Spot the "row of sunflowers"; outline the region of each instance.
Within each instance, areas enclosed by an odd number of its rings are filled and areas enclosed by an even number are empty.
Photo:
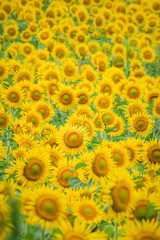
[[[160,0],[154,0],[4,0],[0,0],[0,240],[133,240],[160,240],[160,61]]]

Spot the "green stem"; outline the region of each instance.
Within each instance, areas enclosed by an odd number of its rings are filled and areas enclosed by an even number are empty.
[[[42,228],[42,240],[45,240],[45,228],[46,227]]]
[[[118,236],[118,232],[117,223],[113,224],[115,225],[115,240],[117,240]]]

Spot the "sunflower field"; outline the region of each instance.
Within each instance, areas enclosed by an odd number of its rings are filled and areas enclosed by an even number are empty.
[[[160,240],[160,0],[0,0],[0,240]]]

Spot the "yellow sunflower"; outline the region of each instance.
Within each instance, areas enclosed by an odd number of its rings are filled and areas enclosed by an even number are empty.
[[[51,163],[49,159],[49,153],[45,147],[41,148],[37,147],[39,148],[34,148],[34,149],[27,152],[26,159],[25,157],[24,161],[20,160],[17,160],[16,163],[15,169],[17,174],[16,177],[17,181],[20,182],[21,182],[22,187],[32,187],[38,184],[42,184],[50,177],[51,171]]]
[[[160,161],[160,141],[155,138],[156,139],[151,139],[150,141],[145,143],[143,149],[142,158],[143,156],[143,161],[146,163],[152,164],[156,164],[159,165]]]
[[[78,98],[77,100],[76,95],[72,87],[64,85],[61,85],[59,91],[55,92],[55,93],[52,97],[54,105],[55,104],[57,104],[57,108],[58,106],[63,112],[63,110],[66,111],[70,109],[75,106],[78,102]]]
[[[42,100],[38,101],[34,106],[34,108],[36,112],[41,114],[43,119],[43,121],[50,121],[53,116],[54,116],[54,112],[53,108],[50,103]]]
[[[113,100],[111,96],[106,96],[108,95],[102,93],[100,94],[99,95],[95,97],[95,99],[94,103],[96,107],[99,111],[103,112],[107,110],[112,108],[113,104]]]
[[[73,226],[69,221],[65,221],[63,220],[60,224],[60,228],[62,232],[62,235],[58,234],[57,236],[56,234],[56,239],[59,240],[63,240],[63,239],[67,240],[76,239],[80,240],[84,239],[91,240],[95,240],[99,239],[104,240],[106,239],[106,235],[103,231],[99,231],[93,232],[91,227],[86,225],[86,223],[82,222],[77,222],[79,221],[75,220]]]
[[[4,60],[0,60],[0,80],[3,80],[7,78],[9,74],[9,71],[8,66]]]
[[[124,92],[123,90],[123,97],[127,99],[127,100],[131,100],[140,99],[142,98],[143,91],[141,90],[143,89],[142,86],[143,85],[138,84],[134,83],[136,84],[130,84],[132,83],[128,84],[127,83],[127,87],[126,85]]]
[[[141,57],[142,61],[147,62],[145,63],[150,63],[154,62],[156,55],[154,51],[151,47],[144,47],[141,52]]]
[[[102,209],[101,211],[99,206],[93,201],[95,200],[84,198],[83,199],[79,201],[75,201],[74,206],[72,208],[73,213],[77,218],[78,220],[83,222],[87,224],[92,224],[96,225],[101,222],[103,215]]]
[[[68,59],[66,59],[62,61],[61,68],[61,73],[63,77],[64,77],[66,82],[71,81],[73,81],[74,82],[77,76],[78,72],[78,68],[75,60],[70,58]]]
[[[26,192],[22,194],[22,198],[27,200],[23,201],[22,208],[22,212],[24,212],[27,216],[26,220],[28,224],[36,225],[38,222],[42,227],[43,228],[52,229],[58,227],[62,220],[66,217],[67,209],[66,202],[58,190],[53,190],[53,188],[43,186],[36,189],[33,190],[35,191]]]
[[[79,127],[70,125],[66,125],[62,127],[61,127],[59,131],[59,137],[58,142],[59,144],[64,150],[65,151],[70,154],[71,152],[71,154],[75,153],[79,153],[83,152],[84,149],[86,149],[88,140],[87,133],[86,129],[83,127]]]
[[[53,167],[53,173],[52,171],[53,178],[50,180],[53,185],[57,187],[57,188],[62,190],[67,191],[70,189],[69,179],[75,177],[79,178],[83,183],[85,180],[84,171],[81,167],[81,169],[74,170],[76,165],[79,162],[78,159],[75,159],[67,161],[66,157],[64,160],[62,158],[61,160],[57,162],[57,166],[55,167]]]
[[[86,154],[83,154],[82,158],[85,163],[86,161],[88,166],[86,168],[87,179],[91,179],[96,183],[101,182],[99,183],[104,183],[113,176],[113,172],[115,171],[115,165],[113,160],[112,159],[111,153],[109,149],[104,147],[100,147],[102,146],[95,148],[94,152],[90,152]]]
[[[146,113],[136,113],[138,114],[133,114],[128,120],[129,128],[130,126],[130,131],[131,133],[135,133],[139,136],[145,137],[148,133],[150,133],[153,127],[153,125],[154,121],[152,120],[151,116]]]
[[[121,136],[124,132],[125,128],[125,123],[123,118],[119,116],[117,116],[117,120],[115,125],[112,127],[111,128],[112,131],[107,134],[111,137],[117,136]]]
[[[7,236],[11,230],[10,228],[11,226],[10,217],[9,219],[10,212],[10,208],[7,202],[7,198],[6,198],[2,195],[0,195],[0,236],[1,240],[5,240]]]
[[[9,105],[9,107],[19,107],[22,102],[23,98],[23,94],[19,86],[17,85],[13,85],[15,86],[11,86],[5,91],[4,96],[4,100],[7,105]]]
[[[146,112],[146,108],[149,106],[147,104],[138,99],[139,100],[132,100],[128,102],[128,106],[127,104],[124,109],[125,109],[126,117],[132,117],[134,113],[135,114],[138,113],[142,113]]]
[[[158,118],[160,118],[160,97],[158,98],[154,101],[153,111],[153,115]]]
[[[126,229],[125,236],[122,238],[125,240],[131,240],[138,239],[136,240],[150,239],[155,240],[160,238],[160,227],[158,226],[158,222],[154,222],[156,221],[153,219],[151,221],[149,220],[142,220],[142,222],[137,221],[135,222],[130,222],[126,225]]]
[[[12,118],[10,114],[9,113],[5,113],[2,109],[0,112],[0,130],[1,132],[1,128],[7,128],[11,122]]]

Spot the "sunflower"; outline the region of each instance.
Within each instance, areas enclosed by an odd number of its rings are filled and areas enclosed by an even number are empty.
[[[54,111],[52,106],[48,102],[41,100],[37,102],[34,106],[34,108],[36,112],[41,114],[43,119],[43,121],[50,121],[51,119],[54,115]]]
[[[42,79],[46,81],[46,80],[48,81],[55,80],[59,82],[61,82],[62,81],[60,71],[56,65],[51,65],[49,63],[47,67],[47,65],[45,66],[44,64],[44,69],[40,69],[39,72]]]
[[[141,190],[137,190],[139,191],[135,192],[135,201],[132,207],[131,206],[130,214],[129,218],[132,220],[139,220],[146,219],[149,217],[147,217],[149,209],[149,206],[152,205],[152,206],[154,205],[153,201],[152,201],[150,196],[148,196],[148,194],[147,189],[143,189]],[[157,213],[150,215],[149,219],[155,219],[157,217]],[[153,199],[153,194],[152,197]]]
[[[156,118],[160,118],[160,97],[158,97],[154,102],[153,110],[153,114]]]
[[[122,147],[127,150],[128,155],[129,157],[129,161],[130,165],[132,165],[139,160],[139,150],[137,148],[137,140],[133,138],[129,138],[121,142]]]
[[[62,159],[57,162],[57,166],[55,167],[53,167],[53,173],[52,171],[53,178],[50,180],[53,185],[62,190],[67,191],[69,190],[71,186],[70,187],[69,180],[70,178],[77,177],[83,182],[85,181],[84,171],[81,167],[81,169],[74,170],[77,163],[79,162],[78,159],[74,159],[67,161],[67,158],[63,159]]]
[[[65,125],[65,126],[60,128],[59,133],[59,138],[58,142],[61,147],[68,153],[74,154],[72,153],[78,153],[83,152],[84,148],[85,150],[87,146],[86,145],[88,140],[87,133],[86,129],[84,127],[80,127],[69,125]]]
[[[66,56],[68,52],[68,51],[65,45],[64,44],[60,44],[60,43],[56,45],[55,46],[53,50],[53,53],[51,53],[54,59],[58,60],[59,61],[63,60]]]
[[[82,80],[82,82],[81,82],[76,86],[76,90],[79,90],[77,91],[82,90],[82,91],[85,90],[89,92],[93,92],[94,91],[94,87],[92,83],[93,82],[91,82],[87,80]]]
[[[139,113],[143,113],[141,114],[145,113],[148,106],[147,104],[138,99],[139,100],[132,100],[128,102],[128,106],[127,104],[124,109],[125,109],[126,117],[132,117],[133,115],[134,114]]]
[[[134,183],[132,180],[130,175],[126,172],[120,173],[120,172],[116,174],[113,180],[109,182],[108,187],[108,188],[104,190],[104,198],[107,202],[108,205],[111,206],[109,210],[108,211],[108,215],[109,215],[116,220],[124,219],[124,217],[128,215],[129,210],[130,210],[134,203],[135,199],[134,194],[135,196],[135,190]]]
[[[17,39],[15,38],[17,38],[19,33],[18,30],[18,25],[16,24],[12,24],[10,25],[6,25],[4,28],[4,34],[8,36],[9,36],[9,38]]]
[[[100,45],[95,41],[90,41],[88,44],[88,49],[90,54],[93,55],[98,51],[99,51],[100,47]]]
[[[15,134],[13,140],[14,138],[15,142],[20,146],[18,147],[24,147],[28,149],[30,149],[34,147],[35,147],[35,146],[37,143],[34,139],[32,134],[30,133],[31,134],[25,133],[21,134]]]
[[[151,9],[156,13],[159,13],[160,11],[160,4],[158,0],[152,0],[154,1],[150,2]]]
[[[26,157],[23,162],[22,160],[18,160],[17,159],[15,168],[17,173],[16,178],[18,182],[21,182],[22,187],[32,187],[36,185],[34,184],[43,184],[50,175],[51,173],[51,163],[49,159],[49,153],[47,150],[47,148],[41,148],[37,147],[39,148],[33,148],[35,149],[28,151]]]
[[[123,55],[121,54],[117,54],[113,56],[113,66],[119,69],[122,69],[124,67],[125,63],[125,59]]]
[[[147,102],[153,102],[160,97],[160,89],[157,89],[157,87],[154,87],[150,90],[147,89],[145,93],[144,100]]]
[[[91,96],[91,92],[90,91],[82,90],[77,90],[76,92],[76,96],[78,100],[78,104],[81,105],[89,105],[91,102],[92,98],[89,96]]]
[[[66,111],[70,109],[76,105],[78,101],[78,98],[77,100],[76,95],[72,88],[73,87],[62,85],[61,84],[59,91],[55,92],[56,93],[52,96],[53,102],[53,103],[57,104],[57,108],[58,106],[62,111]]]
[[[107,134],[111,137],[117,136],[121,136],[124,132],[125,128],[125,123],[123,118],[119,116],[117,116],[117,120],[115,125],[111,128],[112,131]]]
[[[126,231],[125,235],[123,239],[126,240],[131,240],[138,239],[136,240],[150,239],[155,240],[160,238],[160,227],[158,226],[158,222],[154,222],[156,221],[153,219],[151,221],[149,220],[145,220],[143,219],[140,223],[139,221],[133,222],[129,222],[126,226]]]
[[[41,126],[43,119],[43,115],[42,117],[41,113],[35,112],[35,110],[33,109],[29,111],[28,110],[28,114],[27,112],[25,116],[24,115],[24,119],[28,124],[28,122],[33,124],[33,127],[37,127]]]
[[[32,54],[33,54],[33,53],[35,49],[33,45],[29,43],[25,43],[21,45],[21,51],[24,56],[28,56]]]
[[[74,225],[72,225],[69,221],[65,221],[63,220],[59,226],[62,233],[62,235],[59,235],[59,233],[56,237],[56,240],[63,240],[63,239],[67,240],[71,240],[75,238],[76,239],[83,240],[81,239],[93,240],[97,240],[99,237],[101,240],[105,240],[106,239],[106,235],[103,231],[99,231],[93,232],[92,233],[93,227],[87,226],[86,223],[80,222],[79,223],[76,219],[74,222]]]
[[[114,96],[115,92],[116,92],[115,90],[115,86],[113,82],[112,83],[111,79],[108,79],[107,74],[106,72],[105,76],[104,74],[101,81],[100,80],[97,88],[98,92],[111,96],[109,95]]]
[[[11,86],[5,91],[4,95],[4,99],[5,103],[11,107],[16,107],[20,106],[20,105],[22,102],[23,98],[23,94],[19,86],[17,85],[13,85],[15,86]]]
[[[7,128],[10,124],[12,119],[10,114],[8,113],[4,113],[4,112],[2,109],[0,112],[0,131],[1,133],[1,128]]]
[[[45,44],[47,40],[51,37],[51,31],[48,29],[46,28],[44,29],[37,34],[37,36],[40,41],[40,42]]]
[[[118,169],[122,168],[123,170],[123,168],[128,166],[129,162],[129,156],[127,152],[127,149],[126,149],[122,147],[122,143],[121,142],[119,143],[114,143],[111,147],[110,152],[111,150],[111,157],[113,161],[115,164],[115,165]]]
[[[64,217],[65,218],[67,211],[66,201],[63,199],[59,191],[58,190],[54,190],[51,188],[47,186],[48,187],[44,186],[40,187],[34,191],[27,192],[22,194],[22,199],[27,199],[27,201],[24,201],[22,207],[22,212],[27,213],[27,217],[26,221],[30,224],[34,225],[38,223],[42,226],[42,228],[52,229],[59,226],[59,225]]]
[[[90,106],[86,105],[79,105],[78,108],[73,112],[78,116],[86,116],[88,118],[92,118],[93,116],[93,112]]]
[[[5,23],[7,19],[8,16],[7,15],[5,11],[1,9],[0,12],[0,24]]]
[[[107,182],[108,179],[110,179],[115,169],[115,165],[112,159],[110,150],[107,148],[99,146],[93,151],[95,152],[90,152],[83,155],[82,158],[86,162],[87,160],[87,164],[88,166],[86,167],[87,179],[91,179],[96,183],[100,182],[101,183]]]
[[[82,73],[82,77],[85,77],[83,78],[91,82],[92,83],[96,83],[98,79],[98,75],[96,71],[94,70],[92,66],[88,65],[87,66],[83,65],[81,68]]]
[[[77,200],[72,208],[73,213],[77,218],[78,220],[83,222],[87,224],[91,224],[97,225],[101,221],[103,214],[102,210],[100,210],[100,207],[91,199],[83,198],[82,200],[78,201]]]
[[[32,84],[30,88],[29,97],[32,101],[33,102],[37,102],[41,100],[43,100],[44,96],[43,92],[44,94],[44,89],[38,84]]]
[[[102,114],[102,122],[108,127],[113,128],[116,124],[117,120],[117,116],[112,110],[108,110],[110,111],[107,111],[103,113]]]
[[[7,202],[7,198],[6,198],[2,195],[0,195],[0,236],[1,240],[5,240],[10,231],[11,224],[9,216],[10,214],[10,208]]]
[[[103,112],[107,110],[112,108],[112,104],[113,100],[111,96],[106,96],[108,95],[102,93],[100,94],[99,95],[95,97],[95,99],[94,103],[96,107],[99,111]]]
[[[41,63],[45,61],[49,60],[49,54],[47,50],[45,49],[40,49],[36,50],[36,56],[40,62]]]
[[[32,82],[34,81],[34,73],[33,68],[31,68],[27,66],[20,68],[14,75],[14,81],[17,82],[23,81],[26,80]]]
[[[133,114],[133,116],[132,117],[128,119],[128,123],[130,128],[130,132],[133,133],[135,133],[140,136],[144,137],[150,132],[153,127],[153,123],[154,123],[152,119],[151,120],[151,116],[146,113],[136,113],[138,114]]]
[[[113,82],[114,84],[118,84],[123,80],[125,80],[125,76],[124,72],[120,69],[115,67],[111,67],[109,73],[108,71],[109,77]]]
[[[93,122],[97,130],[101,131],[102,133],[104,131],[105,125],[102,120],[102,113],[99,112],[99,113],[94,114]]]
[[[128,100],[133,100],[142,98],[142,93],[143,93],[141,89],[142,89],[142,85],[138,84],[134,83],[136,84],[130,84],[132,83],[128,84],[125,88],[124,92],[123,93],[124,98],[126,98]]]
[[[143,161],[146,163],[155,164],[159,164],[160,162],[160,141],[156,139],[152,139],[152,140],[149,141],[151,142],[147,142],[144,144],[142,156],[143,156]]]
[[[150,63],[154,62],[156,55],[154,51],[151,47],[144,47],[141,52],[141,57],[142,61],[147,62],[145,63]]]
[[[88,18],[88,13],[86,9],[86,7],[81,5],[82,6],[79,6],[77,11],[76,12],[76,16],[78,21],[80,25],[87,22]]]
[[[49,146],[49,155],[51,156],[49,156],[51,163],[54,167],[57,167],[57,165],[59,161],[64,162],[65,160],[64,154],[65,156],[65,154],[61,148],[57,146],[52,146],[54,147]]]
[[[3,60],[0,60],[0,80],[3,80],[7,78],[9,74],[8,64],[5,64],[7,63]]]
[[[76,52],[79,58],[82,59],[87,59],[88,48],[86,44],[84,43],[80,43],[82,44],[77,44],[76,48]]]
[[[68,59],[63,60],[62,64],[61,65],[61,71],[62,75],[65,79],[66,82],[70,81],[74,81],[72,82],[76,81],[73,79],[76,79],[78,72],[78,66],[77,68],[76,64],[75,60],[74,60],[70,58]]]
[[[85,128],[86,128],[87,134],[87,135],[91,140],[92,138],[95,134],[95,127],[92,120],[85,116],[77,116],[77,114],[73,114],[67,121],[67,123],[72,125],[75,126],[81,126]]]
[[[106,72],[108,65],[108,58],[105,54],[103,57],[99,57],[97,60],[97,65],[98,71],[102,74],[104,74]]]

